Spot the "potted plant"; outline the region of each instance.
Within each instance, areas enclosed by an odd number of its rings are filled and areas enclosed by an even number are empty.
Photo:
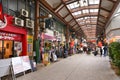
[[[118,42],[112,42],[109,46],[109,55],[111,59],[113,64],[118,68],[118,73],[120,76],[120,43]]]

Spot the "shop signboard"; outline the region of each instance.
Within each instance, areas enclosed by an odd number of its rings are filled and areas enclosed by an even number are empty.
[[[21,56],[22,63],[24,70],[25,71],[31,69],[30,61],[28,56],[23,56],[22,58]]]
[[[17,74],[25,71],[24,70],[23,64],[21,58],[22,57],[14,57],[16,58],[12,58],[12,62],[14,74]]]
[[[21,41],[22,40],[21,35],[17,34],[10,33],[4,32],[1,31],[0,34],[0,40],[17,40]]]
[[[10,72],[11,59],[1,59],[0,62],[0,77],[10,74],[9,72]]]
[[[26,39],[27,41],[27,29],[19,27],[13,24],[14,18],[15,17],[8,14],[4,14],[5,19],[4,17],[4,21],[5,24],[6,22],[6,25],[3,29],[3,26],[1,26],[0,27],[0,40],[4,40],[17,41],[22,42],[22,51],[21,55],[27,55],[27,44]],[[0,25],[3,24],[1,22],[4,22],[2,21],[1,20],[0,18],[0,22],[1,21],[0,23]]]
[[[28,56],[21,56],[23,57],[18,57],[12,58],[12,62],[14,74],[17,74],[25,71],[31,69],[30,61]]]

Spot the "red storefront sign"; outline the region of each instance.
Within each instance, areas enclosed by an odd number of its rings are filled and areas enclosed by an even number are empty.
[[[21,55],[27,55],[27,30],[24,28],[14,25],[13,21],[14,19],[14,17],[6,14],[4,14],[5,23],[4,24],[1,20],[0,23],[0,40],[8,40],[21,41],[22,43],[22,50],[23,50]]]
[[[21,35],[17,34],[10,33],[4,32],[0,32],[0,40],[10,40],[21,41],[22,40]]]

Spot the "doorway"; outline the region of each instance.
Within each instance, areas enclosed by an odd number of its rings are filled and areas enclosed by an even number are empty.
[[[12,50],[13,52],[12,48],[13,50],[13,41],[4,41],[4,45],[3,46],[5,50],[4,53],[4,58],[7,58],[12,57],[12,52],[13,54]]]
[[[13,41],[5,40],[0,40],[0,59],[8,58],[12,56],[13,52]]]

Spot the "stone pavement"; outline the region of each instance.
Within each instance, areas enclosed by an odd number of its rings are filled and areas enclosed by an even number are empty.
[[[76,54],[74,55],[69,57],[53,64],[47,66],[41,69],[31,73],[27,74],[24,76],[22,76],[16,79],[17,80],[120,80],[120,78],[117,77],[114,72],[110,67],[109,61],[108,57],[103,57],[90,55],[82,54]]]

